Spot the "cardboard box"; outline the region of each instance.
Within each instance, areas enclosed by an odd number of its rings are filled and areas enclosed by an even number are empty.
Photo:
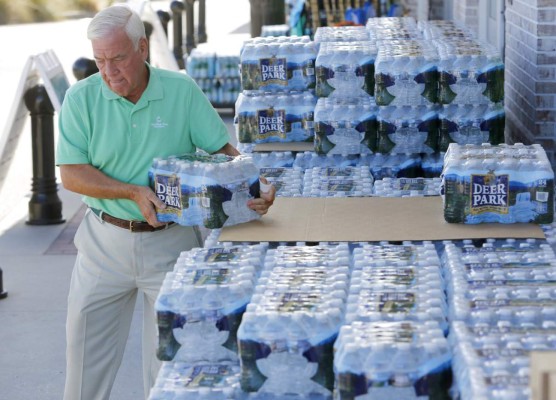
[[[283,143],[277,142],[272,142],[270,143],[266,143],[256,144],[254,150],[256,152],[262,152],[285,151],[299,152],[310,151],[314,151],[314,142],[287,142]]]
[[[493,238],[545,238],[544,233],[538,225],[530,224],[491,224],[469,225],[448,223],[444,220],[442,199],[438,196],[432,197],[394,198],[366,197],[340,198],[292,198],[278,197],[266,216],[259,220],[223,228],[219,240],[224,241],[247,241],[251,242],[278,241],[304,241],[308,242],[331,241],[364,241],[441,240],[450,240]]]

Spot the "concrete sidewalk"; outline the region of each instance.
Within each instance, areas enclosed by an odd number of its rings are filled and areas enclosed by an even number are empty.
[[[84,209],[78,195],[67,191],[59,184],[59,196],[62,202],[64,223],[46,226],[30,226],[25,223],[28,216],[32,172],[30,122],[28,122],[21,137],[6,181],[0,193],[0,266],[4,275],[4,288],[9,296],[0,302],[0,400],[61,400],[65,376],[65,325],[67,292],[75,256],[73,236],[82,216]],[[23,65],[29,56],[52,48],[60,60],[71,83],[75,82],[71,69],[74,61],[81,56],[91,58],[90,44],[86,38],[87,18],[54,23],[0,26],[0,40],[3,50],[0,60],[0,133],[4,128],[9,110],[13,101]],[[212,48],[222,46],[239,46],[249,35],[249,0],[206,0],[208,45]],[[140,305],[138,303],[122,365],[113,388],[112,400],[135,400],[143,398],[140,355],[141,327]],[[168,10],[170,2],[151,1],[152,10]],[[221,115],[233,135],[232,116],[229,112]]]

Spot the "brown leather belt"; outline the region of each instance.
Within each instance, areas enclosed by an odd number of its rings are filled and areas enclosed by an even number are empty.
[[[174,224],[174,222],[169,222],[162,226],[158,227],[154,227],[146,222],[142,221],[134,221],[117,218],[110,215],[100,210],[94,208],[90,208],[100,219],[117,227],[129,230],[131,232],[137,233],[146,232],[152,232],[167,229],[169,226]]]

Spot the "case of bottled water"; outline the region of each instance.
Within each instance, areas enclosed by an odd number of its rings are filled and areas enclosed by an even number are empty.
[[[303,179],[303,197],[363,197],[370,196],[372,192],[373,179],[368,167],[363,166],[359,167],[316,167],[306,170]]]
[[[430,40],[453,40],[454,38],[459,39],[471,39],[476,38],[476,34],[466,26],[453,20],[429,20],[427,21],[421,20],[417,22],[418,29],[422,32],[425,39]]]
[[[438,114],[437,107],[431,106],[411,106],[395,107],[392,106],[388,107],[380,107],[377,118],[378,130],[378,152],[385,154],[408,154],[425,153],[430,154],[436,152],[438,148]]]
[[[322,154],[355,155],[374,153],[377,148],[377,119],[378,109],[370,98],[329,98],[319,98],[314,111],[314,134],[315,153]]]
[[[266,178],[268,182],[272,183],[276,190],[276,197],[301,197],[302,192],[304,171],[300,168],[296,167],[281,167],[275,168],[269,167],[267,168],[261,168],[260,172],[262,176]]]
[[[155,384],[151,390],[148,400],[238,400],[243,398],[239,385],[239,364],[230,362],[214,363],[204,363],[193,365],[180,362],[163,362],[158,374]]]
[[[418,40],[423,38],[423,37],[414,18],[410,17],[381,17],[368,19],[366,26],[370,40],[374,41],[383,40]]]
[[[189,363],[226,361],[238,361],[236,333],[243,313],[252,295],[266,246],[261,245],[239,246],[218,247],[207,249],[197,249],[191,252],[182,252],[176,263],[172,272],[167,273],[155,304],[155,310],[157,314],[159,344],[156,357],[165,361],[181,361]]]
[[[440,177],[443,167],[443,163],[445,152],[438,152],[440,153],[428,154],[422,155],[421,159],[422,175],[423,177],[428,178]]]
[[[243,143],[294,142],[312,142],[314,137],[314,113],[316,101],[316,97],[309,92],[273,93],[254,92],[243,92],[238,98],[236,104],[237,134],[238,142]]]
[[[360,42],[327,42],[321,43],[316,60],[316,96],[321,97],[336,97],[349,98],[374,96],[375,74],[375,60],[377,56],[377,47],[370,40]]]
[[[326,154],[326,155],[319,154],[313,151],[297,152],[294,162],[294,167],[298,167],[304,170],[316,167],[339,167],[358,166],[360,162],[361,158],[357,155]]]
[[[390,155],[377,153],[370,155],[362,156],[361,158],[362,162],[369,166],[373,177],[375,181],[388,177],[392,178],[403,177],[418,177],[422,176],[421,169],[421,156],[418,154],[394,154]]]
[[[373,195],[379,197],[404,197],[427,196],[435,196],[440,194],[441,179],[439,177],[435,178],[384,178],[380,180],[375,180],[373,188]]]
[[[556,321],[556,293],[552,283],[556,277],[556,256],[550,245],[545,241],[517,241],[509,239],[504,241],[489,241],[478,247],[468,243],[458,247],[455,243],[446,243],[443,258],[448,285],[447,289],[451,319],[473,324],[493,324],[502,321],[516,325]]]
[[[256,212],[248,208],[247,204],[248,200],[259,196],[259,171],[249,156],[242,155],[233,157],[222,154],[207,155],[200,153],[189,154],[154,160],[149,175],[152,187],[157,195],[166,205],[166,209],[157,209],[157,219],[162,222],[175,222],[182,225],[203,225],[207,228],[212,229],[250,221],[260,217]]]
[[[440,261],[434,245],[430,243],[425,243],[421,245],[393,245],[389,244],[365,245],[354,249],[353,253],[354,267],[346,311],[346,323],[357,321],[373,322],[384,321],[415,321],[419,322],[434,321],[442,331],[447,331],[448,325],[447,316],[448,312],[440,266]]]
[[[304,37],[268,37],[251,40],[245,42],[240,55],[241,67],[241,78],[242,90],[280,91],[303,90],[315,89],[315,71],[316,49],[314,43],[306,36]]]
[[[444,152],[446,151],[450,143],[481,145],[483,143],[489,143],[495,145],[504,143],[505,114],[503,105],[499,104],[476,104],[458,105],[453,104],[442,107],[439,111],[439,151]]]
[[[437,103],[438,89],[438,69],[439,57],[436,48],[430,41],[420,40],[385,40],[377,43],[378,53],[375,64],[375,98],[378,106],[408,106],[431,105]]]
[[[531,393],[529,380],[530,370],[530,352],[534,350],[547,351],[556,349],[556,343],[554,339],[556,331],[553,320],[551,325],[537,325],[533,324],[511,325],[504,323],[492,326],[469,326],[462,322],[453,322],[449,339],[453,348],[454,397],[464,400],[527,400],[531,398]]]
[[[317,50],[320,51],[320,44],[327,42],[361,42],[370,41],[368,32],[363,26],[344,26],[340,27],[322,26],[316,29],[314,36],[314,41],[317,47]]]
[[[554,210],[554,174],[544,149],[538,144],[527,146],[522,144],[493,146],[489,144],[475,145],[462,145],[451,143],[445,156],[443,172],[443,183],[444,217],[447,222],[474,224],[491,222],[506,223],[532,222],[541,224],[553,222]]]
[[[442,104],[485,104],[502,102],[504,97],[504,65],[498,49],[490,44],[481,42],[475,39],[463,38],[453,38],[451,39],[435,40],[431,42],[437,47],[440,60],[438,64],[439,78],[439,86],[438,101]]]
[[[371,322],[362,322],[358,321],[343,326],[334,346],[335,352],[334,364],[335,382],[335,399],[340,400],[387,400],[426,399],[449,400],[448,390],[451,380],[451,355],[447,341],[438,325],[432,321],[419,323],[408,321],[387,322],[383,321]]]
[[[294,154],[290,151],[273,151],[271,152],[253,152],[251,156],[256,166],[261,169],[264,168],[287,168],[292,167],[295,159]]]
[[[252,394],[250,398],[265,399],[331,399],[334,379],[333,368],[333,344],[342,323],[350,271],[349,248],[347,244],[323,245],[316,246],[280,246],[267,252],[265,265],[251,302],[248,306],[238,331],[238,339],[240,351],[241,379],[242,390]]]

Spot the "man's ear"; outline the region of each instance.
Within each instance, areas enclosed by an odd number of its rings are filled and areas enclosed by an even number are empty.
[[[146,61],[148,57],[149,47],[148,41],[145,37],[141,37],[139,41],[139,49],[145,61]]]

